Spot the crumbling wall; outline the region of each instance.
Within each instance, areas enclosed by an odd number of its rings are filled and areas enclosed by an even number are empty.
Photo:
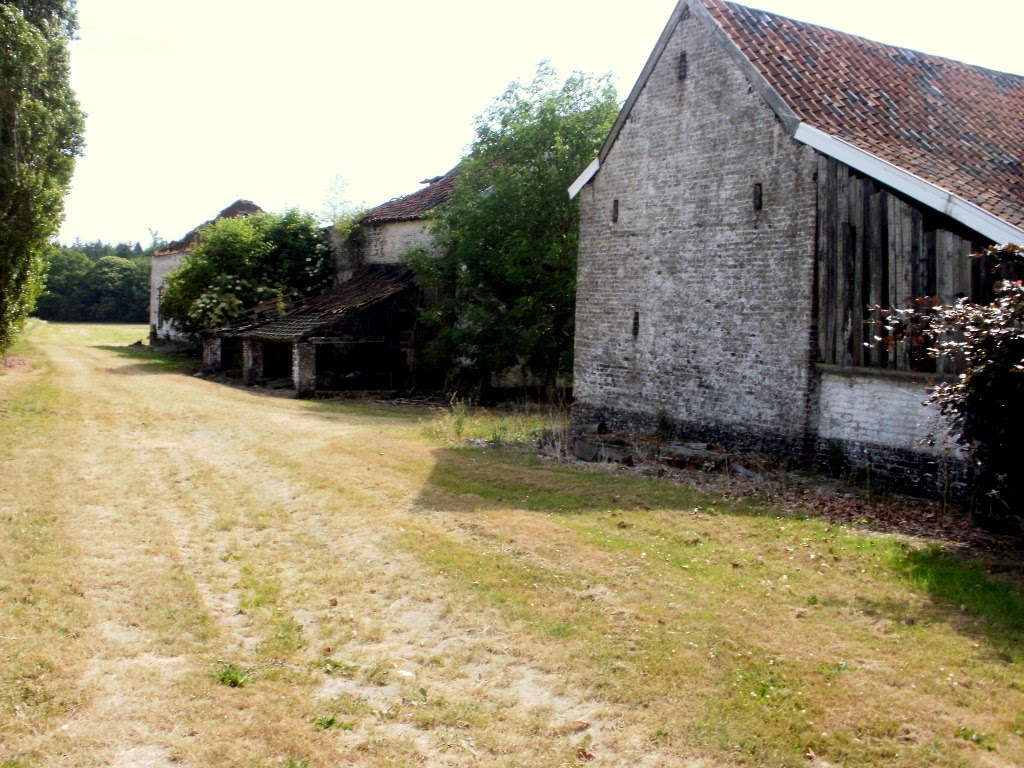
[[[151,258],[149,317],[150,326],[155,332],[157,338],[168,338],[178,340],[184,340],[186,336],[175,328],[173,323],[160,316],[160,302],[165,285],[166,277],[169,273],[180,266],[183,260],[190,252],[184,251],[164,254],[154,254]]]
[[[363,224],[347,241],[343,241],[332,231],[330,239],[335,261],[336,283],[339,284],[349,279],[358,267],[370,264],[400,264],[402,254],[411,247],[419,245],[429,249],[433,249],[433,236],[428,230],[425,220],[404,221]]]

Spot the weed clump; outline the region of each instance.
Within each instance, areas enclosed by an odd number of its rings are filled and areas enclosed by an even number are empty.
[[[253,683],[253,679],[249,670],[244,669],[233,663],[222,663],[215,671],[215,678],[217,682],[228,687],[235,688],[239,688],[247,686]]]

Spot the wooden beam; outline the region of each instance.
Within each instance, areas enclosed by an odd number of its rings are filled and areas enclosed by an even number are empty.
[[[835,161],[836,215],[835,231],[836,263],[835,306],[836,317],[835,336],[835,362],[846,367],[852,363],[851,346],[852,325],[851,308],[851,286],[853,278],[853,259],[850,226],[850,177],[849,168]]]
[[[817,160],[817,253],[818,287],[817,305],[818,309],[818,357],[821,362],[834,363],[832,342],[833,336],[830,331],[830,324],[832,320],[832,294],[833,280],[830,230],[833,218],[833,197],[830,168],[831,159],[819,154]]]
[[[908,304],[911,288],[910,281],[912,226],[910,207],[894,196],[889,196],[888,209],[889,292],[888,301],[890,309],[905,308]],[[890,350],[889,367],[899,370],[909,370],[909,345],[905,339],[897,342]]]
[[[865,252],[865,223],[867,207],[867,195],[868,185],[865,179],[857,178],[851,186],[850,197],[850,211],[853,266],[853,280],[851,296],[851,324],[853,365],[863,366],[865,362],[865,308],[864,285],[867,254]]]
[[[866,302],[871,308],[887,304],[887,289],[886,280],[887,270],[885,240],[884,214],[887,208],[886,193],[881,191],[870,194],[867,207],[866,240],[867,293]],[[868,360],[871,366],[880,367],[884,356],[881,343],[873,341],[875,336],[885,337],[884,330],[876,326],[870,326],[868,330],[871,344],[868,350]],[[877,320],[876,312],[872,309],[869,316]]]

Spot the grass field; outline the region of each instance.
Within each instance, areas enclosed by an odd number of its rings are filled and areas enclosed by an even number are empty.
[[[813,504],[795,514],[762,501],[717,497],[669,480],[576,469],[518,452],[459,444],[472,436],[503,443],[530,436],[548,417],[301,401],[191,377],[189,364],[125,346],[145,334],[141,327],[35,324],[15,356],[28,362],[0,373],[0,766],[504,766],[1024,766],[1024,599],[1020,565],[998,555],[974,560],[950,545],[869,533],[815,519]]]

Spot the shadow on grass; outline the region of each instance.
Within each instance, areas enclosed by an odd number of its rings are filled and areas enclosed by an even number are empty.
[[[933,599],[936,606],[941,606],[960,631],[981,635],[996,647],[1010,661],[1024,665],[1024,591],[1021,586],[991,577],[982,563],[933,546],[922,549],[901,547],[902,551],[895,564],[910,583]]]
[[[110,369],[110,372],[126,375],[138,375],[168,373],[192,373],[197,369],[199,362],[198,356],[186,355],[179,353],[163,353],[147,347],[140,347],[112,345],[94,345],[93,348],[116,353],[118,356],[138,361],[135,365],[121,366]]]
[[[482,506],[525,510],[567,515],[610,510],[628,511],[652,509],[690,511],[696,506],[705,505],[713,498],[685,486],[640,476],[626,476],[547,462],[534,454],[491,448],[439,448],[433,452],[435,465],[425,488],[424,504],[453,511],[471,511]],[[734,502],[722,502],[722,512],[727,506],[731,512]]]
[[[695,508],[722,515],[722,525],[728,525],[728,516],[776,518],[790,515],[762,501],[723,498],[654,477],[631,476],[587,470],[545,462],[537,457],[489,449],[453,448],[434,451],[435,465],[420,497],[422,506],[454,512],[470,512],[484,508],[519,509],[562,516],[614,511],[623,512],[652,510],[691,513]],[[988,575],[992,566],[974,556],[948,552],[937,546],[918,548],[894,540],[874,539],[881,551],[888,552],[890,572],[930,599],[926,609],[906,603],[880,603],[865,595],[861,603],[867,611],[900,623],[945,621],[963,634],[983,640],[1004,660],[1024,664],[1024,565],[1009,558],[1003,566],[1009,575],[1017,574],[1018,582]]]

